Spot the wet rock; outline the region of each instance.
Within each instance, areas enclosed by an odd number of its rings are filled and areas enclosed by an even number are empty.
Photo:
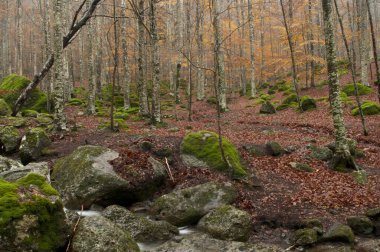
[[[232,203],[237,198],[237,191],[231,186],[211,182],[200,185],[175,191],[162,196],[155,201],[152,206],[151,209],[152,214],[161,219],[165,220],[174,225],[179,226],[191,225],[196,223],[205,215],[210,211],[221,206]]]
[[[243,241],[247,241],[252,227],[251,223],[251,219],[250,215],[246,212],[229,205],[226,205],[213,210],[206,215],[199,221],[198,226],[199,228],[209,234],[213,237],[217,239],[226,240]]]
[[[137,244],[131,237],[129,233],[123,230],[115,224],[109,220],[104,217],[100,216],[94,217],[86,217],[80,220],[78,227],[72,241],[72,252],[79,252],[88,251],[95,252],[116,251],[131,252],[140,251]]]
[[[132,238],[138,242],[154,242],[164,240],[168,240],[175,236],[179,234],[177,227],[174,226],[165,221],[153,221],[149,219],[135,214],[123,207],[115,205],[113,205],[106,208],[102,213],[103,216],[117,224],[121,228],[127,231],[131,234]]]

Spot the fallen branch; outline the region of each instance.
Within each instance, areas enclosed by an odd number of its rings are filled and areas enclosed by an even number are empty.
[[[23,91],[18,98],[13,108],[12,113],[13,116],[17,116],[16,115],[31,93],[38,85],[44,78],[50,70],[54,64],[55,59],[54,54],[51,54],[48,59],[44,65],[42,70],[37,74],[34,77],[32,81]],[[102,0],[92,0],[89,7],[78,22],[74,23],[77,18],[77,15],[83,7],[84,2],[80,5],[79,9],[74,17],[73,22],[69,31],[63,39],[63,48],[66,48],[72,41],[75,36],[78,32],[87,22],[92,16],[95,11],[97,6]]]
[[[174,180],[174,178],[171,171],[167,158],[165,156],[165,160],[167,171],[167,172],[172,182],[176,182]]]
[[[84,209],[82,204],[81,209],[81,214],[80,214],[76,223],[74,226],[72,233],[70,236],[70,238],[68,242],[68,244],[66,248],[66,252],[69,252],[70,251],[71,243],[72,240],[76,232],[78,226],[81,219],[82,214],[83,216],[83,211]]]

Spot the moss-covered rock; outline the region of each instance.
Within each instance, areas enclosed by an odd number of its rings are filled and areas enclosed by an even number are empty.
[[[212,236],[212,237],[223,240],[246,241],[248,240],[251,229],[252,228],[250,215],[246,212],[238,209],[230,205],[225,205],[213,210],[201,219],[198,224],[198,228],[199,228]]]
[[[266,145],[253,145],[249,144],[251,145],[244,145],[243,147],[250,155],[257,156],[264,156],[268,155],[268,154],[267,150]]]
[[[294,169],[307,172],[314,172],[314,169],[307,164],[295,162],[292,162],[288,164]]]
[[[355,234],[362,235],[368,235],[372,233],[374,229],[374,225],[373,224],[369,218],[364,216],[352,216],[347,218],[347,223],[351,228]]]
[[[329,229],[323,237],[324,242],[325,241],[342,242],[353,243],[355,239],[355,238],[354,234],[352,230],[349,226],[338,223],[336,223]]]
[[[290,105],[288,104],[281,104],[276,107],[276,111],[281,111],[286,109],[290,107]]]
[[[117,224],[121,228],[126,231],[130,233],[132,238],[138,242],[152,242],[168,240],[174,236],[179,234],[178,228],[174,226],[165,221],[153,221],[149,219],[135,214],[123,207],[115,205],[113,205],[106,208],[102,213],[103,216]]]
[[[358,95],[362,96],[363,95],[367,95],[371,93],[372,91],[372,89],[371,88],[360,83],[357,83],[358,91]],[[354,84],[348,84],[342,88],[342,92],[346,93],[349,96],[355,96],[355,88]]]
[[[0,178],[10,182],[13,182],[26,176],[31,173],[38,174],[44,177],[47,182],[50,183],[50,170],[48,164],[49,163],[43,162],[39,163],[29,163],[28,165],[24,166],[20,164],[10,166],[8,169],[3,169],[3,170],[0,174]]]
[[[15,128],[11,126],[7,126],[0,129],[0,150],[4,151],[4,152],[8,153],[16,151],[20,143],[21,139],[21,137],[19,131]]]
[[[49,185],[42,176],[35,174],[29,174],[29,175],[12,183],[0,179],[0,244],[2,251],[55,251],[64,245],[68,232],[68,228],[65,222],[65,214],[63,210],[63,206],[58,196],[58,192]]]
[[[362,104],[362,110],[364,115],[375,115],[380,114],[380,107],[377,103],[370,101],[364,101]],[[359,115],[359,108],[357,107],[352,110],[352,115],[356,116]]]
[[[12,159],[6,157],[0,156],[0,173],[13,169],[17,169],[22,167],[24,166],[20,163]]]
[[[282,104],[285,104],[290,105],[292,103],[296,103],[298,102],[297,95],[293,93],[293,94],[290,95],[283,100]]]
[[[308,246],[314,244],[318,241],[318,234],[316,230],[312,228],[306,228],[304,229],[300,229],[295,231],[293,235],[292,239],[295,245],[302,246]]]
[[[27,119],[20,117],[11,117],[7,118],[9,119],[9,125],[14,127],[17,128],[22,128],[26,126],[28,122]]]
[[[380,207],[376,207],[378,208],[372,208],[367,210],[366,212],[366,216],[372,219],[378,219],[380,216]]]
[[[154,174],[137,183],[135,177],[139,178],[140,174],[136,174],[136,177],[132,176],[128,179],[124,179],[115,172],[112,165],[109,163],[119,157],[118,153],[110,149],[103,147],[86,145],[88,146],[82,146],[77,149],[71,154],[58,160],[53,167],[52,178],[55,182],[56,187],[62,195],[66,208],[79,209],[83,205],[85,209],[95,203],[104,206],[113,204],[126,205],[140,200],[144,200],[152,195],[159,185],[163,182],[166,177],[165,167],[159,162],[153,158],[149,158],[147,162],[153,167]]]
[[[69,105],[74,106],[82,106],[86,104],[82,99],[78,98],[71,98],[68,102]]]
[[[238,177],[244,177],[248,175],[244,167],[241,162],[241,158],[239,153],[235,146],[223,137],[222,142],[224,153],[229,165],[224,162],[221,153],[219,145],[219,137],[217,133],[206,131],[200,131],[198,132],[191,133],[184,137],[181,147],[182,155],[182,159],[186,165],[191,167],[198,166],[205,166],[215,170],[226,172],[231,172],[229,166],[230,165],[233,171],[233,176]]]
[[[333,154],[332,150],[326,147],[319,147],[314,145],[310,145],[309,148],[311,152],[310,155],[311,158],[314,158],[319,160],[326,161],[331,160],[332,156],[333,158]]]
[[[44,149],[50,146],[51,142],[49,138],[44,129],[40,128],[34,128],[30,130],[26,133],[26,134],[22,139],[20,147],[20,156],[21,162],[25,165],[33,161],[36,161],[42,154]]]
[[[26,109],[27,110],[23,110],[21,113],[22,116],[24,117],[28,117],[37,118],[38,114],[38,112],[34,110]]]
[[[4,101],[6,100],[0,99],[0,116],[9,116],[11,113],[12,112],[10,106]]]
[[[274,106],[271,102],[267,101],[265,102],[264,102],[260,109],[260,114],[275,114],[276,112],[276,110]]]
[[[123,230],[114,223],[104,217],[100,216],[93,217],[87,217],[81,220],[78,225],[76,232],[73,238],[72,243],[71,252],[78,252],[89,251],[94,252],[115,251],[132,252],[136,252],[140,251],[138,246],[136,242],[132,239],[129,233]]]
[[[323,225],[321,221],[321,220],[313,218],[309,218],[307,219],[303,219],[300,224],[300,227],[303,228],[312,228],[317,230],[320,234],[323,233]]]
[[[273,142],[268,142],[266,145],[267,151],[270,155],[275,156],[279,156],[286,152],[285,151],[279,143],[277,142],[271,141]]]
[[[231,186],[224,185],[210,182],[205,184],[200,185],[175,191],[162,196],[155,201],[152,206],[151,211],[152,214],[161,219],[165,220],[174,225],[179,226],[189,225],[197,223],[199,220],[211,210],[233,202],[237,196],[236,190]]]
[[[38,114],[37,118],[35,120],[38,125],[38,126],[43,127],[45,127],[53,124],[54,121],[52,116],[48,114],[42,113],[40,114]]]
[[[306,111],[311,110],[317,108],[317,105],[315,99],[312,98],[308,96],[303,96],[301,99],[301,107],[303,111]]]
[[[1,80],[0,85],[0,98],[3,98],[10,106],[14,105],[17,99],[22,92],[28,85],[31,81],[25,77],[14,74],[8,76]],[[35,110],[41,112],[46,111],[47,96],[42,92],[38,89],[34,89],[31,93],[26,101],[22,107],[22,109],[30,109]]]

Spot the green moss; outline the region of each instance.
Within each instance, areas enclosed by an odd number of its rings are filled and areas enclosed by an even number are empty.
[[[298,103],[297,102],[297,95],[293,93],[294,94],[289,95],[288,97],[283,100],[282,104],[288,104],[288,105],[294,102]]]
[[[5,100],[1,99],[0,100],[0,116],[7,116],[11,114],[11,109],[8,104],[7,104]]]
[[[203,161],[212,168],[220,171],[229,172],[229,167],[223,160],[219,146],[218,137],[217,133],[206,131],[200,131],[195,133],[191,133],[186,136],[183,141],[182,146],[183,153],[195,156],[197,158]],[[247,176],[247,172],[241,163],[241,159],[239,154],[237,150],[228,140],[223,137],[222,142],[223,149],[226,157],[228,161],[232,167],[234,172],[234,176],[241,177]]]
[[[125,120],[123,119],[119,119],[115,118],[114,121],[114,127],[117,129],[121,130],[125,130],[129,128]],[[111,127],[111,123],[109,122],[104,122],[98,126],[98,129],[110,129]]]
[[[292,86],[288,84],[285,84],[281,86],[278,88],[278,91],[284,92],[285,91],[292,90]]]
[[[21,238],[19,242],[24,250],[30,251],[32,246],[34,251],[53,251],[63,244],[65,234],[62,230],[65,228],[63,207],[60,201],[51,202],[47,197],[58,195],[58,192],[49,185],[42,176],[35,174],[29,174],[29,175],[13,183],[2,180],[0,180],[0,232],[6,240],[11,241]],[[28,228],[21,224],[25,219],[36,223]],[[16,234],[20,232],[28,232],[23,236],[21,235],[16,238]],[[8,246],[5,242],[2,246]]]
[[[85,102],[81,99],[77,98],[73,98],[69,100],[68,103],[69,105],[74,106],[81,106],[85,104]]]
[[[286,109],[290,107],[289,106],[288,104],[280,104],[280,105],[276,107],[276,111],[281,111]]]
[[[371,93],[372,91],[372,89],[371,88],[360,83],[357,83],[358,91],[358,95],[367,95]],[[346,93],[349,96],[355,96],[355,88],[354,84],[348,84],[342,88],[342,92]]]
[[[362,110],[364,115],[373,115],[380,114],[380,106],[374,102],[370,101],[364,101],[362,104]],[[352,110],[352,115],[356,116],[359,115],[359,107],[356,108]]]
[[[361,185],[365,185],[367,182],[368,181],[367,174],[364,170],[358,170],[360,171],[356,171],[352,172],[352,175],[354,179],[357,183]]]
[[[38,112],[34,110],[32,110],[26,109],[28,110],[23,110],[21,114],[23,117],[30,117],[37,118],[38,114]]]
[[[306,246],[311,245],[317,242],[318,240],[318,235],[317,231],[311,228],[306,228],[304,229],[300,229],[296,231],[293,235],[293,239],[296,245],[301,246]]]
[[[263,94],[259,96],[261,97],[260,98],[265,101],[269,101],[273,99],[275,97],[272,95],[267,94]]]
[[[216,105],[217,104],[217,100],[215,96],[210,96],[212,97],[208,97],[207,102],[207,103],[211,104],[215,104]]]
[[[28,85],[31,81],[25,77],[13,74],[6,77],[1,81],[0,86],[0,98],[2,98],[12,107],[21,93]],[[27,109],[32,109],[41,112],[46,110],[46,106],[47,98],[45,94],[38,89],[34,89],[29,96],[29,97],[24,104],[22,108]]]
[[[317,106],[316,101],[312,98],[308,96],[303,96],[301,99],[301,106],[303,111],[306,111],[311,110],[317,108]]]
[[[125,112],[117,112],[115,113],[114,114],[114,118],[117,119],[123,119],[125,120],[129,118],[129,114]]]

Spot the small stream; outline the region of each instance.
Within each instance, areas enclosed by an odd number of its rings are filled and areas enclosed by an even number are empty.
[[[152,251],[167,241],[157,241],[159,242],[143,243],[137,243],[141,251]],[[179,237],[183,237],[194,233],[199,232],[195,227],[191,226],[187,226],[183,227],[179,227],[178,229],[179,233]],[[84,211],[79,210],[75,210],[75,212],[79,215],[83,217],[101,216],[101,212],[100,211],[88,210],[82,210]],[[149,218],[148,214],[137,213],[138,215],[142,215],[147,218]],[[66,211],[68,209],[64,208],[65,212]]]

